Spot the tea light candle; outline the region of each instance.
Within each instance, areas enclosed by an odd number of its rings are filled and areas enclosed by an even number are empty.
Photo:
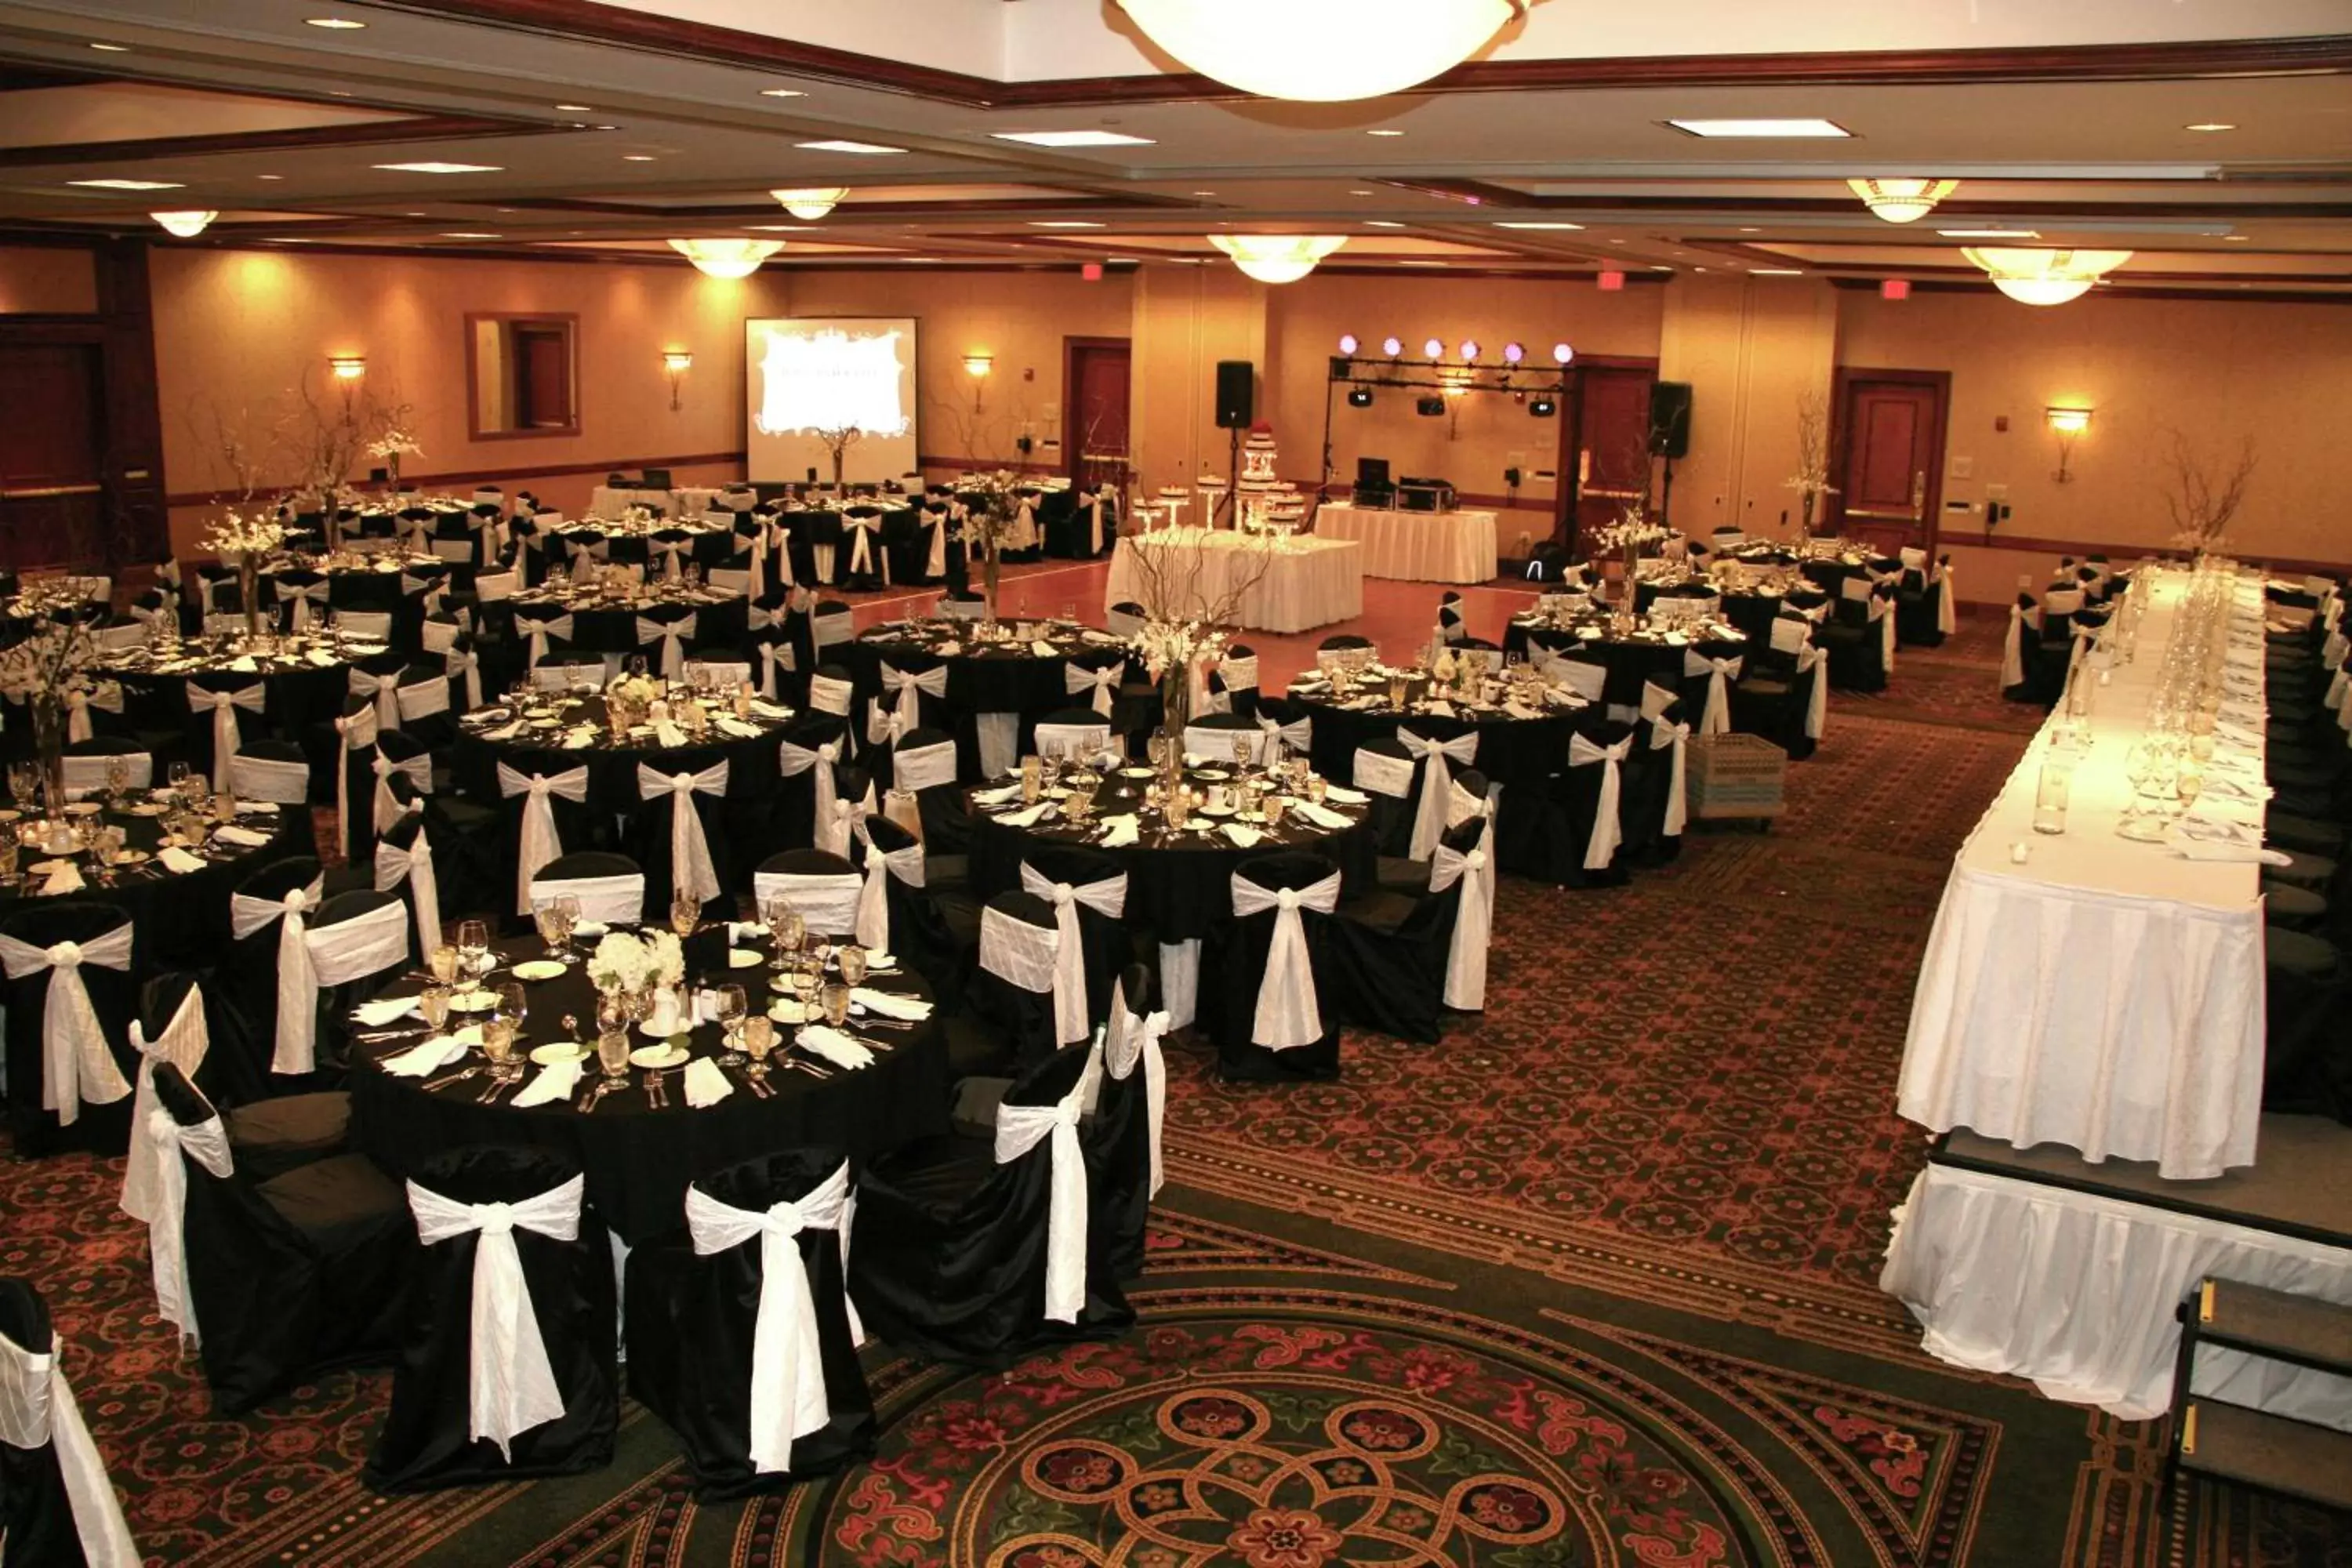
[[[2029,858],[2030,846],[2024,841],[2012,842],[2010,850],[2010,858],[2012,863],[2025,864]]]

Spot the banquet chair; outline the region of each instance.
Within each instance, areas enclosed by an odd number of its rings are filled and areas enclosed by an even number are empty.
[[[583,1204],[584,1178],[573,1158],[549,1147],[481,1144],[448,1150],[418,1163],[406,1187],[420,1247],[392,1317],[399,1348],[387,1410],[362,1474],[367,1485],[387,1495],[587,1471],[610,1463],[618,1423],[617,1296],[613,1251],[602,1219]],[[536,1332],[519,1331],[526,1313]]]
[[[1339,1017],[1332,931],[1340,892],[1340,872],[1330,859],[1309,851],[1285,851],[1245,858],[1231,873],[1234,919],[1213,929],[1204,948],[1199,1006],[1202,1021],[1216,1044],[1220,1077],[1229,1081],[1278,1082],[1334,1079],[1339,1075]]]
[[[1633,724],[1601,720],[1572,736],[1566,767],[1542,780],[1517,784],[1503,793],[1493,840],[1496,861],[1504,871],[1577,888],[1622,885],[1629,878],[1619,849],[1622,836],[1623,765],[1633,754],[1636,738]]]
[[[923,836],[937,852],[961,852],[968,841],[969,825],[957,780],[958,758],[954,737],[945,730],[925,727],[901,732],[881,754],[892,790],[914,795],[918,805]]]
[[[135,791],[152,788],[154,772],[153,756],[136,741],[116,736],[98,735],[68,743],[62,750],[62,775],[68,799],[80,800],[107,789],[112,764],[119,759],[123,766],[127,787]]]
[[[1045,1059],[1062,1046],[1060,1021],[1064,1012],[1060,955],[1061,931],[1053,903],[1024,891],[1004,891],[991,897],[981,909],[977,965],[964,992],[970,1015],[981,1028],[985,1050],[1026,1067]],[[1082,1014],[1085,1003],[1079,998],[1068,1011]]]
[[[687,647],[697,636],[698,617],[695,610],[673,606],[656,606],[635,616],[635,636],[639,649],[647,653],[648,667],[666,679],[675,681],[682,679]]]
[[[567,852],[540,868],[530,881],[530,900],[534,910],[568,896],[579,901],[581,920],[607,926],[635,925],[643,921],[646,879],[638,863],[625,855],[598,849]]]
[[[832,823],[837,791],[836,768],[844,763],[850,752],[849,726],[845,717],[830,713],[812,713],[787,723],[779,741],[778,767],[780,777],[771,833],[772,842],[791,847],[810,847],[817,841],[819,827]]]
[[[452,701],[452,682],[445,667],[428,664],[408,664],[395,676],[394,699],[398,718],[396,728],[424,745],[428,751],[446,753],[457,735],[457,713]]]
[[[959,931],[929,888],[929,867],[923,841],[890,819],[877,816],[864,818],[854,849],[870,889],[877,858],[884,868],[885,947],[930,984],[941,1010],[951,1014],[960,1007],[965,977],[977,941],[976,919],[968,931]]]
[[[398,1186],[362,1153],[337,1154],[262,1179],[239,1165],[217,1110],[173,1065],[163,1063],[154,1069],[155,1095],[164,1113],[142,1125],[160,1173],[148,1233],[159,1314],[186,1340],[194,1342],[217,1415],[240,1415],[330,1370],[387,1360],[386,1309],[398,1294],[415,1249]]]
[[[387,643],[392,637],[394,617],[390,611],[347,609],[337,609],[331,613],[331,619],[334,627],[348,637]]]
[[[353,1027],[349,1018],[352,1009],[415,963],[412,907],[397,895],[363,888],[328,895],[309,919],[303,939],[308,971],[289,978],[280,963],[280,1021],[271,1068],[307,1087],[340,1083],[349,1068]],[[299,1031],[299,1021],[307,1016],[312,1026],[306,1039]],[[300,1004],[305,994],[312,999],[308,1008]]]
[[[1264,731],[1252,717],[1224,711],[1197,717],[1189,721],[1181,734],[1184,753],[1221,766],[1251,764],[1265,752],[1268,744]]]
[[[1092,1118],[1083,1134],[1097,1185],[1089,1202],[1090,1226],[1100,1238],[1111,1274],[1123,1281],[1142,1274],[1150,1207],[1164,1181],[1161,1141],[1167,1069],[1161,1043],[1171,1024],[1167,1011],[1154,1008],[1155,988],[1150,967],[1135,963],[1122,972],[1114,989],[1103,1038],[1101,1065]]]
[[[911,504],[890,511],[885,519],[884,536],[889,557],[888,567],[893,582],[905,586],[938,583],[945,577],[946,510]]]
[[[797,514],[793,521],[795,545],[804,540],[807,557],[804,571],[797,558],[794,563],[797,580],[820,587],[842,586],[848,552],[844,546],[845,530],[842,516],[833,510],[812,510]]]
[[[77,1405],[45,1301],[30,1280],[0,1276],[0,1538],[7,1542],[10,1562],[62,1568],[141,1568],[143,1560],[131,1538],[114,1484]]]
[[[1399,735],[1373,737],[1359,745],[1351,760],[1349,784],[1369,797],[1366,825],[1381,863],[1381,881],[1426,879],[1391,867],[1391,862],[1409,864],[1412,837],[1418,816],[1423,769]]]
[[[530,672],[530,684],[535,689],[558,691],[600,687],[604,683],[605,667],[602,657],[567,649],[551,651],[545,658],[533,661]]]
[[[734,914],[731,837],[725,831],[725,806],[731,770],[722,747],[688,747],[663,752],[664,771],[638,763],[635,776],[638,802],[627,815],[623,836],[624,849],[643,868],[664,920],[676,898],[690,895],[700,904],[705,920],[724,919]]]
[[[584,763],[550,773],[524,773],[502,761],[495,766],[501,801],[498,838],[501,847],[499,888],[513,887],[513,914],[527,920],[532,913],[531,883],[543,867],[563,856],[565,844],[586,844],[593,820],[589,803],[590,770]]]
[[[440,889],[435,846],[425,810],[407,795],[407,780],[395,780],[395,793],[403,795],[404,812],[379,835],[373,852],[373,886],[377,892],[397,894],[409,910],[416,938],[415,957],[422,963],[441,942],[445,900]],[[466,900],[458,908],[480,907]]]
[[[1825,727],[1828,689],[1825,652],[1811,643],[1811,624],[1801,616],[1783,614],[1773,618],[1765,645],[1748,657],[1745,668],[1731,688],[1731,726],[1734,731],[1759,735],[1781,748],[1794,761],[1811,756]]]
[[[1034,750],[1040,754],[1097,761],[1125,762],[1124,753],[1114,741],[1111,721],[1091,707],[1073,707],[1051,710],[1036,719],[1034,732]]]
[[[1490,821],[1483,813],[1447,829],[1433,853],[1429,880],[1415,893],[1383,889],[1342,901],[1330,934],[1331,1003],[1345,1022],[1403,1039],[1434,1043],[1441,1035],[1442,1006],[1465,1011],[1482,1011],[1495,873],[1486,842]]]
[[[721,690],[733,691],[752,681],[753,667],[749,661],[719,653],[696,653],[686,659],[683,668],[683,679],[689,686],[699,685]]]
[[[399,711],[396,694],[401,675],[408,667],[406,655],[389,649],[355,658],[350,662],[345,679],[348,695],[367,697],[374,702],[381,728],[388,730],[399,728]]]
[[[838,1146],[811,1145],[764,1154],[696,1177],[684,1200],[683,1226],[633,1247],[626,1260],[624,1312],[628,1391],[676,1434],[700,1498],[715,1501],[786,1487],[835,1471],[872,1452],[875,1423],[872,1399],[857,1353],[863,1332],[846,1297],[845,1264],[856,1203],[850,1163]]]
[[[848,858],[822,849],[791,849],[771,857],[756,868],[752,879],[755,905],[761,910],[779,901],[802,916],[811,935],[843,941],[856,939],[865,879]]]
[[[887,658],[877,660],[878,693],[870,699],[866,739],[869,743],[881,744],[889,734],[901,733],[929,725],[935,728],[947,717],[948,668],[934,658],[919,668],[904,668]]]
[[[867,504],[857,504],[845,508],[841,517],[844,544],[839,565],[840,580],[853,590],[870,591],[887,587],[890,583],[888,557],[882,536],[882,509]]]
[[[1323,639],[1318,647],[1316,663],[1319,668],[1328,668],[1341,661],[1342,658],[1357,650],[1375,648],[1371,639],[1354,634],[1335,634]]]
[[[1230,644],[1207,680],[1212,702],[1221,710],[1255,720],[1261,700],[1259,662],[1255,650],[1248,645]]]
[[[867,1329],[900,1352],[961,1363],[1002,1366],[1045,1344],[1118,1335],[1132,1325],[1134,1314],[1117,1281],[1106,1235],[1090,1223],[1094,1183],[1077,1126],[1094,1047],[1081,1043],[1047,1055],[1008,1086],[996,1110],[994,1145],[947,1136],[912,1144],[875,1163],[858,1185],[859,1224],[849,1263],[851,1298]]]
[[[1468,637],[1462,595],[1458,591],[1449,590],[1441,595],[1436,615],[1436,625],[1441,640],[1452,644],[1460,644]]]
[[[941,616],[949,619],[976,621],[982,618],[986,613],[985,597],[976,591],[950,589],[940,595],[938,607]]]
[[[307,811],[312,784],[310,764],[299,744],[290,741],[258,740],[244,743],[229,765],[229,785],[239,801],[272,803],[284,810]]]
[[[143,988],[142,1017],[133,1024],[132,1044],[142,1057],[140,1080],[134,1089],[134,1129],[155,1106],[152,1069],[169,1060],[221,1108],[229,1142],[240,1165],[258,1181],[348,1151],[351,1114],[349,1095],[339,1090],[288,1090],[283,1082],[267,1083],[267,1061],[236,1039],[248,1026],[234,1003],[208,992],[192,972],[175,972],[157,976]],[[133,1135],[130,1166],[152,1165],[145,1142]],[[142,1219],[149,1216],[128,1201],[134,1179],[127,1174],[125,1207]]]
[[[136,941],[130,914],[119,906],[81,898],[23,902],[0,916],[0,1008],[4,1008],[8,1121],[15,1153],[21,1159],[69,1151],[121,1153],[129,1142],[131,1087],[137,1063],[128,1037],[136,1005]],[[71,1059],[71,1077],[53,1077],[47,1063]]]
[[[647,563],[664,578],[675,580],[682,577],[684,565],[692,558],[697,535],[687,530],[674,526],[656,530],[646,538]]]
[[[835,646],[854,641],[856,636],[853,613],[845,602],[831,599],[815,599],[811,605],[809,619],[810,636],[816,664],[821,667],[826,662],[827,650]]]
[[[1948,601],[1949,590],[1944,579],[1949,564],[1948,556],[1932,563],[1926,550],[1907,545],[1900,550],[1901,574],[1895,591],[1897,641],[1906,645],[1933,647],[1940,645],[1950,630]]]
[[[201,1087],[223,1089],[232,1104],[282,1090],[295,1079],[310,1079],[312,1035],[304,1036],[298,1018],[289,1018],[280,1046],[280,972],[290,972],[289,982],[299,989],[299,975],[310,961],[302,942],[326,899],[326,879],[317,858],[299,855],[257,869],[239,881],[229,894],[229,941],[215,973],[215,984],[238,1019],[241,1030],[233,1040],[215,1041],[216,1056],[244,1055],[236,1071],[217,1079],[197,1079]]]
[[[1618,856],[1629,867],[1666,864],[1679,857],[1687,817],[1687,770],[1694,727],[1676,717],[1677,703],[1670,703],[1656,713],[1633,721],[1633,747],[1622,764],[1620,809],[1621,838]],[[1712,746],[1711,737],[1698,742]]]
[[[1832,684],[1838,689],[1871,692],[1884,691],[1890,668],[1888,647],[1892,634],[1889,597],[1880,592],[1867,576],[1859,574],[1843,578],[1832,613],[1817,629],[1815,641],[1828,652]]]
[[[1441,797],[1441,831],[1447,831],[1472,815],[1492,816],[1498,790],[1479,769],[1465,766],[1452,772],[1446,792]],[[1427,890],[1434,860],[1434,847],[1431,856],[1417,859],[1402,855],[1379,854],[1375,860],[1375,889],[1384,892],[1399,893],[1416,898]],[[1376,774],[1384,762],[1391,769],[1403,760],[1388,752],[1372,764]]]
[[[2265,1045],[2262,1108],[2266,1113],[2323,1115],[2352,1126],[2352,1046],[2347,1046],[2342,1021],[2352,1002],[2352,965],[2342,948],[2324,936],[2271,926],[2263,932]]]
[[[1056,950],[1057,996],[1068,999],[1060,1004],[1059,1044],[1067,1044],[1085,1036],[1092,1023],[1107,1016],[1119,973],[1136,958],[1133,938],[1124,921],[1129,879],[1119,859],[1090,846],[1040,839],[1024,846],[1018,872],[1022,889],[1051,906],[1061,940]]]
[[[853,679],[848,667],[829,661],[816,666],[811,675],[808,685],[807,706],[814,712],[831,714],[847,721],[853,713],[855,690]]]

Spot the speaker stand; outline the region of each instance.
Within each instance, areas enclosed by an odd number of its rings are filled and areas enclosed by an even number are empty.
[[[1671,527],[1671,498],[1674,480],[1675,460],[1670,457],[1664,459],[1662,494],[1659,514],[1657,521],[1662,527]]]
[[[1238,501],[1238,471],[1241,432],[1239,426],[1228,426],[1229,439],[1229,482],[1224,499],[1220,507],[1221,513],[1227,506],[1233,509],[1234,525],[1237,530],[1239,526]],[[1213,517],[1204,526],[1213,528],[1215,524]]]

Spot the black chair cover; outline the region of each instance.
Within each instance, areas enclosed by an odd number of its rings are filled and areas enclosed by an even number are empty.
[[[1204,945],[1197,1017],[1217,1044],[1220,1077],[1235,1081],[1271,1082],[1336,1079],[1339,1072],[1339,1041],[1343,1010],[1338,988],[1344,984],[1333,953],[1334,916],[1303,906],[1298,911],[1306,939],[1324,1033],[1312,1043],[1276,1051],[1253,1043],[1255,1010],[1279,910],[1271,909],[1226,921],[1213,929]],[[1244,859],[1232,873],[1270,890],[1303,889],[1337,873],[1336,863],[1310,851],[1287,851]]]
[[[5,1542],[9,1562],[42,1568],[82,1568],[89,1563],[55,1442],[57,1415],[53,1406],[50,1420],[51,1440],[37,1447],[20,1448],[0,1440],[0,1539]],[[0,1334],[30,1355],[57,1355],[55,1334],[44,1300],[29,1279],[0,1277]]]
[[[1106,1017],[1121,972],[1135,959],[1134,939],[1123,917],[1114,918],[1080,902],[1075,902],[1087,977],[1088,1017],[1096,1023]],[[1051,883],[1083,887],[1123,876],[1126,868],[1117,858],[1084,845],[1037,840],[1025,850],[1023,862]]]
[[[1089,1156],[1099,1174],[1090,1210],[1090,1225],[1101,1236],[1108,1265],[1118,1279],[1129,1280],[1143,1273],[1149,1211],[1152,1198],[1151,1133],[1146,1066],[1139,1057],[1126,1076],[1114,1076],[1107,1068],[1099,1081],[1094,1117],[1087,1134]],[[1118,979],[1108,1027],[1112,1033],[1141,1030],[1157,997],[1151,970],[1142,963],[1128,965]]]
[[[623,837],[623,848],[645,869],[647,909],[666,919],[673,890],[672,819],[680,798],[667,790],[653,798],[636,801],[630,810]],[[730,919],[735,910],[734,856],[727,826],[726,797],[695,791],[688,798],[698,816],[719,890],[703,903],[705,920]],[[663,752],[664,773],[701,773],[727,758],[723,749],[693,747]],[[730,765],[728,795],[735,793],[734,770]]]
[[[1458,879],[1442,891],[1410,897],[1391,890],[1343,903],[1330,934],[1333,987],[1320,994],[1327,1016],[1335,1006],[1346,1023],[1405,1039],[1433,1043],[1440,1037],[1443,997],[1452,940],[1465,882]],[[1468,853],[1484,839],[1487,825],[1483,816],[1464,821],[1446,832],[1442,842],[1460,853]]]

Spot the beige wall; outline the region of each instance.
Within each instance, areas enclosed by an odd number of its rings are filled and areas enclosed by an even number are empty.
[[[81,314],[98,310],[95,254],[86,249],[23,246],[0,246],[0,315],[33,313]]]
[[[1668,285],[1660,350],[1660,378],[1693,385],[1692,455],[1676,466],[1671,521],[1685,531],[1704,532],[1727,525],[1756,535],[1785,533],[1797,497],[1785,484],[1800,468],[1799,404],[1809,394],[1828,402],[1838,351],[1838,291],[1819,279],[1681,274]]]
[[[1138,274],[1133,316],[1133,363],[1130,415],[1130,450],[1137,480],[1149,491],[1169,485],[1192,486],[1204,472],[1227,472],[1231,441],[1214,422],[1215,366],[1222,360],[1245,360],[1260,367],[1259,397],[1285,374],[1268,362],[1269,286],[1249,280],[1230,267],[1148,267]]]

